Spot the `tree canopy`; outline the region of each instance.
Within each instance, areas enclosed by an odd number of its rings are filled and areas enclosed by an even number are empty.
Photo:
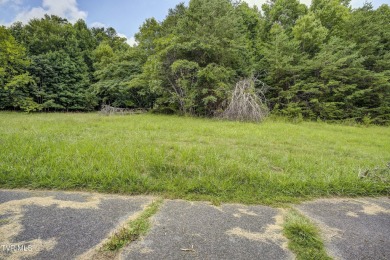
[[[383,5],[376,9],[368,2],[362,8],[353,9],[348,0],[313,0],[310,8],[295,0],[270,0],[259,9],[242,1],[220,0],[190,0],[188,5],[180,4],[169,10],[167,17],[162,21],[151,18],[146,20],[135,36],[136,46],[129,46],[124,38],[119,37],[114,28],[89,28],[84,20],[80,20],[73,24],[58,16],[48,15],[41,19],[32,19],[26,24],[16,23],[8,27],[0,26],[0,109],[12,109],[28,111],[88,111],[97,109],[104,104],[126,108],[144,108],[163,113],[174,113],[201,116],[213,116],[227,108],[229,99],[236,83],[245,78],[254,77],[270,87],[266,95],[272,113],[292,117],[302,117],[314,120],[337,120],[352,119],[358,121],[366,120],[380,124],[390,124],[390,5]]]

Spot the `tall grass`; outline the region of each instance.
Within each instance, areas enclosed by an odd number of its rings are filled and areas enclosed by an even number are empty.
[[[263,203],[292,202],[319,196],[348,196],[389,194],[389,184],[371,180],[359,180],[358,169],[385,165],[390,159],[390,127],[365,127],[334,125],[324,123],[306,122],[296,124],[274,120],[268,120],[260,124],[229,122],[195,118],[153,115],[115,116],[106,117],[95,114],[26,114],[1,112],[0,117],[0,188],[31,188],[89,190],[104,192],[135,194],[157,193],[173,198],[204,199],[225,202]]]

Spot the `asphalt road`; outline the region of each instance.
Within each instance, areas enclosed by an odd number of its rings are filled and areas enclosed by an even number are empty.
[[[99,250],[108,237],[136,217],[156,198],[147,196],[122,196],[77,192],[6,190],[0,190],[0,259],[108,259],[106,255]],[[294,259],[294,254],[287,249],[287,241],[282,232],[284,210],[263,206],[248,206],[236,204],[225,204],[217,207],[205,202],[191,202],[179,200],[165,200],[158,212],[152,218],[152,227],[146,236],[126,247],[117,254],[107,256],[122,259]],[[390,259],[390,200],[386,198],[366,199],[322,199],[293,206],[316,223],[320,229],[324,238],[328,254],[337,259]]]
[[[283,215],[281,211],[273,208],[261,206],[225,205],[215,207],[207,203],[180,201],[167,201],[153,219],[153,228],[145,238],[128,246],[121,255],[122,259],[249,259],[293,259],[294,255],[287,249],[287,241],[282,234]]]
[[[376,199],[367,198],[363,199],[324,199],[305,203],[297,207],[302,212],[316,223],[320,228],[325,239],[328,254],[335,259],[345,259],[386,260],[390,259],[390,199],[386,198]]]

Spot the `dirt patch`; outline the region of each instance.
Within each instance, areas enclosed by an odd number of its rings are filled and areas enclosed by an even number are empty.
[[[253,241],[257,241],[265,243],[274,243],[280,246],[282,249],[287,250],[288,241],[282,234],[284,219],[284,214],[285,212],[281,210],[281,211],[278,215],[274,217],[274,224],[269,224],[266,228],[264,232],[252,232],[242,229],[239,227],[234,228],[226,232],[226,234],[240,237],[248,239]]]
[[[388,210],[376,204],[371,204],[369,205],[363,205],[363,210],[361,212],[368,215],[377,215],[381,213],[390,214],[390,210]]]
[[[345,214],[350,217],[358,218],[359,216],[357,213],[350,211]]]
[[[240,217],[244,215],[253,216],[258,216],[258,214],[247,209],[239,209],[237,210],[241,213],[236,213],[232,215],[237,218],[242,218]]]

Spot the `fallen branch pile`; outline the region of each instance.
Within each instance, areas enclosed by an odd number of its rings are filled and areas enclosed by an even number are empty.
[[[108,105],[103,105],[100,111],[101,114],[108,115],[114,115],[121,114],[119,115],[134,114],[140,114],[145,113],[148,111],[144,109],[130,109],[113,107]]]
[[[253,78],[241,80],[237,83],[232,95],[228,108],[222,113],[222,118],[230,120],[259,122],[265,119],[269,113],[269,110],[266,104],[266,100],[264,94],[266,90],[267,86],[263,83],[261,89],[256,89],[255,86],[257,80]]]

